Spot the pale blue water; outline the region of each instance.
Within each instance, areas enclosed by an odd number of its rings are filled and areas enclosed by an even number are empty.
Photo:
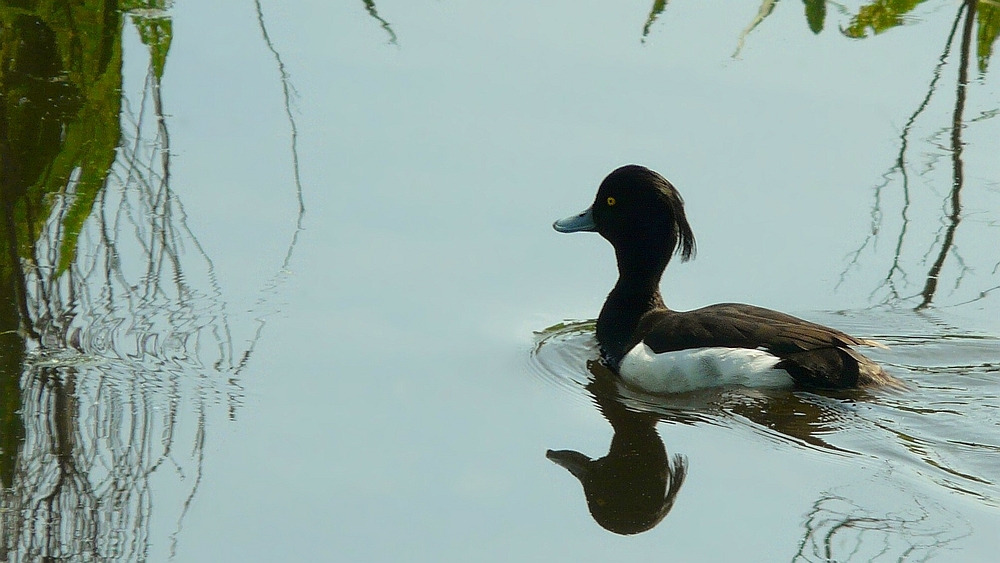
[[[4,501],[6,558],[129,561],[585,561],[646,559],[688,561],[993,561],[1000,552],[1000,401],[997,240],[1000,174],[996,60],[980,73],[973,42],[962,117],[959,185],[953,139],[964,14],[957,3],[927,1],[905,16],[906,24],[860,40],[844,36],[861,4],[827,5],[822,33],[811,32],[801,3],[668,3],[642,36],[652,7],[644,3],[363,3],[177,2],[166,11],[174,25],[160,94],[169,144],[158,133],[147,76],[149,53],[128,21],[124,25],[123,143],[110,179],[83,231],[72,281],[41,276],[57,269],[58,220],[38,236],[38,271],[27,268],[29,313],[42,336],[27,341],[18,387],[24,431]],[[891,346],[869,354],[907,384],[907,390],[838,394],[724,391],[670,399],[623,393],[626,407],[659,418],[656,429],[668,455],[682,454],[688,473],[669,514],[650,531],[626,537],[603,530],[590,515],[579,482],[545,457],[547,450],[577,450],[595,459],[607,455],[614,431],[593,403],[586,360],[595,358],[590,327],[616,273],[610,247],[597,236],[557,234],[550,223],[587,206],[605,173],[634,161],[668,176],[682,193],[698,243],[698,259],[669,267],[663,285],[666,302],[679,310],[733,300],[781,309]],[[51,202],[53,218],[70,196]]]

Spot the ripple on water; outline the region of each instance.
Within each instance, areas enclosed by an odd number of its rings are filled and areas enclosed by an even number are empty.
[[[614,377],[612,373],[599,362],[600,354],[595,332],[596,320],[566,321],[535,333],[536,341],[528,360],[531,370],[545,382],[570,393],[582,401],[591,402],[591,394],[586,388],[597,376]],[[712,419],[701,414],[726,395],[715,391],[700,391],[673,396],[669,400],[635,390],[622,384],[617,384],[616,391],[619,399],[628,407],[635,411],[652,413],[674,422],[686,423],[696,420],[712,424]]]
[[[574,392],[577,397],[584,397],[583,391],[590,380],[588,363],[599,359],[599,350],[594,332],[596,321],[566,321],[542,330],[535,333],[536,340],[529,357],[529,365],[534,373],[547,383],[562,389]]]
[[[24,441],[5,462],[15,464],[16,483],[4,497],[2,509],[17,526],[20,548],[30,553],[35,538],[45,538],[49,545],[77,546],[80,537],[88,537],[95,553],[116,553],[122,537],[132,537],[138,554],[150,533],[152,505],[164,504],[156,513],[175,523],[174,533],[180,532],[188,504],[197,491],[204,467],[206,436],[223,417],[233,417],[241,403],[240,369],[250,350],[237,348],[236,334],[253,334],[252,328],[227,317],[222,300],[190,290],[184,300],[159,297],[140,300],[79,300],[71,314],[38,317],[27,340],[16,393],[11,397],[19,414],[14,422]],[[94,519],[103,509],[113,505],[113,521]],[[126,553],[121,560],[135,559]]]

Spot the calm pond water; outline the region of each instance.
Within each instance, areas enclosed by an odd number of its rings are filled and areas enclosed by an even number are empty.
[[[987,0],[884,2],[371,2],[70,1],[9,3],[0,8],[0,178],[4,223],[0,264],[0,477],[2,484],[0,561],[631,561],[996,561],[1000,550],[1000,153],[1000,75],[995,58],[1000,6]],[[857,393],[727,390],[679,397],[649,397],[618,388],[597,365],[592,322],[616,276],[611,248],[597,236],[556,234],[551,222],[586,207],[604,174],[631,161],[659,170],[680,188],[698,241],[698,259],[669,267],[662,286],[668,305],[680,309],[737,300],[788,311],[889,345],[870,353],[908,387]],[[563,466],[599,458],[582,485]]]

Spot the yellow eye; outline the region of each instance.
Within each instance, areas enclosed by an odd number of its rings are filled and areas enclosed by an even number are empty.
[[[607,200],[607,205],[610,206],[614,206],[616,203],[616,199],[613,197],[608,197]]]

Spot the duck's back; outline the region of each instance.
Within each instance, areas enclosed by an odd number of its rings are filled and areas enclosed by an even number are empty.
[[[897,383],[883,369],[850,346],[879,345],[872,341],[856,338],[834,329],[779,312],[744,304],[726,303],[686,312],[657,309],[644,314],[636,328],[632,345],[618,363],[618,372],[626,383],[654,392],[668,393],[724,385],[743,385],[755,387],[778,387],[796,384],[816,388],[844,388]]]

